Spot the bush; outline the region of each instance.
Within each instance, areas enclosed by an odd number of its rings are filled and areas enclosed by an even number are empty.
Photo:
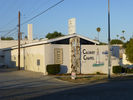
[[[113,66],[113,73],[117,74],[120,73],[133,73],[133,68],[124,68],[120,66]]]
[[[60,71],[60,64],[51,64],[46,66],[48,67],[47,68],[46,67],[48,74],[50,74],[54,75],[59,73]]]
[[[125,72],[126,70],[126,73],[133,73],[133,69],[131,68],[126,68]]]
[[[125,69],[121,67],[123,66],[113,66],[113,73],[115,73],[115,74],[124,72],[123,69]]]
[[[113,41],[112,39],[110,43],[113,45],[114,44],[123,44],[123,41],[122,41],[118,39],[113,39]]]
[[[131,39],[130,39],[129,43],[127,43],[125,51],[127,52],[125,52],[126,54],[127,60],[131,62],[132,64],[133,62],[133,38]]]
[[[100,72],[96,72],[97,76],[98,75],[102,74]]]

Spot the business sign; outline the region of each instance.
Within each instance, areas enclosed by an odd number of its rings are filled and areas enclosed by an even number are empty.
[[[93,65],[94,67],[103,66],[104,64],[105,63],[101,62],[99,49],[98,47],[96,50],[91,50],[83,49],[82,52],[82,59],[85,61],[93,61],[94,62]],[[100,54],[105,54],[103,52]]]
[[[90,55],[94,55],[95,53],[95,51],[89,51],[85,49],[83,49],[82,53],[83,51],[83,60],[94,60],[94,56],[90,56]]]

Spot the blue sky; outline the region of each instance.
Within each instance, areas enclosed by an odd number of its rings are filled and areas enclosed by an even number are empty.
[[[33,28],[34,38],[38,38],[43,37],[49,32],[57,31],[62,32],[62,33],[67,35],[68,33],[68,19],[71,18],[76,18],[76,30],[78,34],[89,37],[89,38],[93,39],[97,37],[97,33],[96,29],[97,27],[101,27],[100,37],[100,41],[107,42],[108,22],[107,16],[108,14],[108,0],[66,0],[54,8],[50,10],[44,14],[29,22],[29,24],[33,24]],[[4,35],[5,34],[11,29],[15,27],[16,27],[18,21],[17,16],[18,16],[18,12],[20,9],[21,15],[21,23],[22,23],[30,18],[43,11],[54,4],[60,1],[61,0],[0,0],[0,31],[8,31],[6,32],[1,32],[0,35]],[[133,12],[132,14],[133,6],[133,0],[110,0],[111,4],[111,39],[116,38],[117,34],[121,36],[122,36],[122,30],[125,30],[125,36],[127,40],[133,35]],[[24,35],[28,34],[27,33],[27,24],[24,24],[21,28],[21,32],[24,32]],[[17,29],[16,32],[10,34],[7,36],[12,36],[16,38],[17,38]]]

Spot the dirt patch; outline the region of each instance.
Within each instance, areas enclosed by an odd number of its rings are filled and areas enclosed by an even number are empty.
[[[87,77],[83,76],[77,77],[75,80],[71,79],[70,75],[69,77],[56,77],[56,78],[61,80],[70,82],[75,83],[90,83],[98,81],[107,80],[107,76],[103,75],[105,76],[100,75],[102,76],[85,76]]]
[[[133,79],[133,75],[112,75],[110,80],[109,78],[108,80],[108,76],[106,75],[93,75],[87,76],[83,75],[77,76],[78,77],[74,80],[70,78],[72,77],[70,75],[68,76],[64,75],[66,76],[56,77],[56,78],[60,80],[70,82],[79,84],[90,83],[101,82],[114,81],[118,81],[129,80]]]

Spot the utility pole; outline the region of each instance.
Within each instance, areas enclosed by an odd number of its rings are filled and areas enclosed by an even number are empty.
[[[111,65],[111,52],[110,49],[111,51],[110,38],[110,0],[108,0],[108,79],[110,79],[110,75]]]
[[[18,70],[20,70],[20,10],[18,13]]]

